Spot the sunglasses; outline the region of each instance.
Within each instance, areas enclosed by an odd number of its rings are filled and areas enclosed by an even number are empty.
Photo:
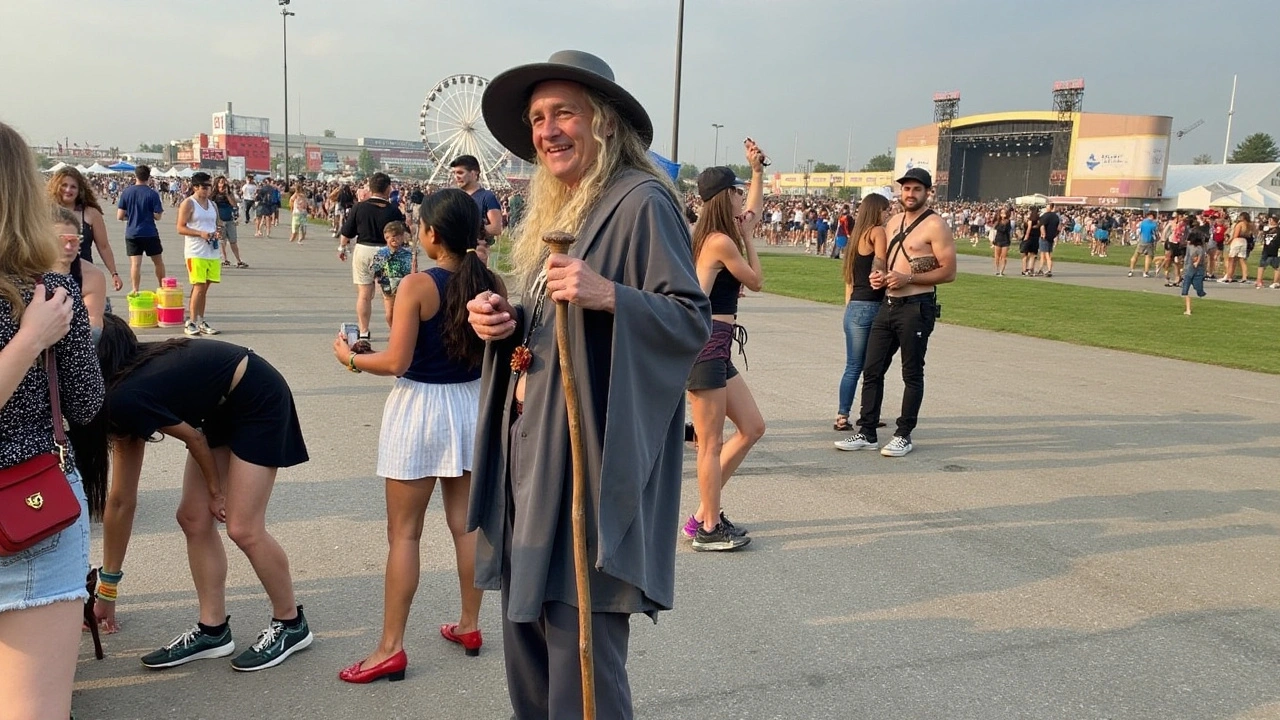
[[[59,234],[58,238],[65,243],[69,243],[73,242],[78,243],[83,239],[83,234]]]

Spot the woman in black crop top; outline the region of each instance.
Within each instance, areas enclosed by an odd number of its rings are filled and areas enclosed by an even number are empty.
[[[684,525],[684,532],[698,551],[735,550],[749,543],[745,530],[734,527],[721,511],[721,489],[764,432],[764,421],[747,385],[731,362],[731,345],[736,335],[742,343],[746,334],[735,324],[740,287],[760,291],[763,281],[760,262],[753,244],[753,235],[763,208],[763,154],[751,139],[746,141],[746,157],[753,173],[746,199],[731,169],[724,167],[706,168],[698,177],[698,189],[703,205],[693,232],[693,256],[700,285],[712,303],[712,334],[694,366],[687,384],[694,431],[698,439],[697,463],[700,506]],[[727,416],[738,430],[727,442],[723,440],[723,426]]]
[[[841,432],[855,432],[848,419],[858,386],[872,323],[882,303],[885,290],[871,288],[869,278],[874,262],[878,259],[883,265],[887,255],[887,235],[884,227],[890,203],[883,195],[873,193],[864,198],[858,206],[851,237],[852,250],[845,255],[843,263],[846,306],[843,323],[846,346],[846,363],[839,385],[839,395],[837,415],[833,428]]]
[[[270,626],[231,663],[235,670],[250,671],[272,666],[311,643],[311,635],[296,599],[287,554],[266,528],[266,511],[279,468],[302,464],[309,459],[289,385],[276,369],[248,348],[213,340],[172,339],[161,343],[141,344],[123,319],[107,314],[97,351],[107,389],[106,402],[98,424],[111,439],[112,482],[103,523],[103,563],[95,612],[105,631],[115,632],[115,597],[136,506],[138,487],[148,441],[164,435],[184,443],[188,451],[177,518],[183,531],[199,602],[199,622],[168,645],[141,658],[144,666],[154,669],[173,667],[204,657],[224,657],[236,650],[226,619],[225,588],[227,561],[218,525],[225,522],[228,536],[246,555],[265,589],[272,611]]]

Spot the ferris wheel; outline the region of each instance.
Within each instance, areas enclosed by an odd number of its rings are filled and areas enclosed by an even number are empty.
[[[488,79],[470,74],[459,74],[447,77],[435,85],[425,97],[420,111],[419,122],[422,141],[432,157],[435,167],[429,182],[433,184],[449,184],[449,162],[461,155],[471,155],[477,158],[480,166],[482,183],[488,187],[509,187],[506,176],[500,169],[510,155],[489,132],[482,117],[481,100]]]

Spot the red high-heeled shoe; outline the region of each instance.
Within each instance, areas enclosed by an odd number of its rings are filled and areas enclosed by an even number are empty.
[[[366,684],[385,677],[391,682],[399,681],[404,679],[407,665],[407,654],[402,650],[375,666],[362,668],[360,661],[340,671],[339,678],[345,682],[357,684]]]
[[[457,624],[445,624],[440,627],[440,631],[443,638],[451,642],[459,644],[463,646],[467,656],[478,656],[480,649],[483,644],[481,632],[479,629],[469,633],[461,634],[456,633]]]

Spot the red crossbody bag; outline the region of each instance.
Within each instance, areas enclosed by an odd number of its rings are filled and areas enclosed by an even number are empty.
[[[45,453],[13,466],[0,470],[0,555],[12,555],[27,549],[73,525],[81,515],[81,506],[66,477],[68,444],[62,419],[54,350],[51,346],[45,353],[44,361],[48,379],[56,452]]]

